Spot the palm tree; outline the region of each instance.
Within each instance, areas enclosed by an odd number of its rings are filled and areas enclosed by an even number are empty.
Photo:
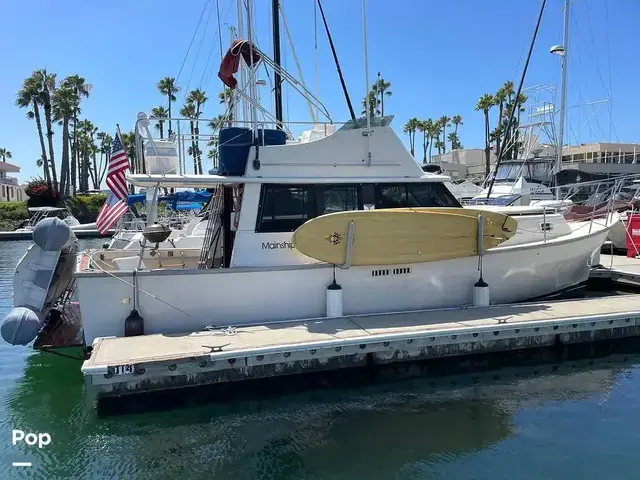
[[[190,119],[190,130],[191,136],[192,146],[188,148],[188,154],[193,155],[194,169],[194,174],[198,174],[197,159],[197,154],[198,150],[196,146],[195,137],[194,121]],[[194,104],[188,102],[183,105],[180,111],[180,115],[187,118],[194,119],[196,112],[196,108]]]
[[[446,152],[446,145],[445,141],[446,137],[446,127],[451,125],[450,124],[451,118],[445,115],[443,115],[439,120],[442,127],[442,135],[443,133],[441,144],[443,146],[443,150],[442,154]]]
[[[432,153],[432,148],[435,147],[435,143],[433,140],[439,138],[440,130],[441,128],[439,122],[428,119],[431,123],[429,134],[431,140],[431,144],[428,149],[429,155],[429,163],[431,163]]]
[[[389,97],[392,96],[392,91],[389,90],[391,86],[391,82],[386,82],[381,76],[380,72],[378,72],[378,77],[376,81],[373,85],[372,89],[376,94],[376,98],[379,94],[378,102],[380,106],[381,116],[385,117],[384,116],[384,100],[385,96]]]
[[[42,103],[42,84],[39,80],[37,72],[33,72],[31,76],[24,80],[22,89],[17,94],[16,105],[20,108],[30,108],[27,112],[27,118],[31,119],[35,119],[41,150],[41,156],[40,161],[42,162],[43,172],[45,180],[51,189],[51,177],[42,127],[40,112],[40,106]]]
[[[75,105],[73,119],[73,142],[71,148],[71,158],[70,181],[71,190],[75,191],[76,175],[76,165],[80,165],[80,157],[77,144],[78,138],[77,132],[78,120],[78,116],[81,112],[79,107],[83,97],[88,98],[93,85],[86,83],[85,79],[76,74],[74,74],[65,78],[60,85],[71,89],[74,94]]]
[[[484,94],[479,100],[475,108],[476,111],[480,111],[484,112],[485,124],[485,174],[488,178],[490,171],[490,148],[489,111],[491,107],[495,104],[493,96],[489,94]]]
[[[207,157],[212,163],[213,169],[217,168],[218,151],[216,147],[217,147],[217,140],[212,139],[208,144],[209,145],[215,147],[207,152]]]
[[[224,116],[228,118],[228,126],[231,127],[233,123],[234,119],[233,112],[233,108],[235,100],[235,93],[232,89],[225,87],[223,91],[218,94],[219,103],[226,105],[226,110]]]
[[[219,115],[208,123],[208,127],[212,129],[214,132],[218,130],[223,127],[226,120],[223,114],[219,114]]]
[[[419,121],[418,129],[423,133],[423,163],[427,164],[427,151],[430,139],[430,133],[432,129],[432,120],[430,119]]]
[[[457,133],[459,125],[463,125],[463,118],[459,115],[454,115],[452,118],[452,122],[455,128],[454,132],[455,132],[457,136]]]
[[[0,148],[0,159],[4,162],[6,162],[6,159],[10,159],[12,158],[12,154],[11,153],[8,149],[4,148]]]
[[[121,133],[120,136],[123,146],[126,152],[127,156],[129,160],[130,170],[133,174],[137,173],[136,170],[137,159],[135,143],[135,132],[131,131],[127,133]],[[133,185],[130,184],[129,187],[130,192],[133,193]],[[141,167],[143,174],[145,169],[143,164]]]
[[[58,181],[55,162],[55,158],[53,144],[53,133],[52,124],[53,120],[52,109],[52,96],[55,92],[56,74],[48,74],[45,68],[34,72],[35,80],[39,85],[41,89],[42,95],[41,99],[45,115],[45,120],[47,131],[50,167],[51,167],[51,179],[53,184],[54,190],[58,190]]]
[[[190,92],[187,98],[187,102],[191,103],[195,105],[195,118],[198,119],[202,113],[201,109],[204,104],[208,99],[206,96],[205,92],[199,89],[195,89]],[[202,174],[203,172],[202,168],[201,151],[199,148],[199,122],[196,121],[194,130],[195,134],[195,142],[196,152],[198,152],[197,161],[198,170],[196,173]]]
[[[160,138],[163,139],[164,127],[165,118],[169,116],[168,110],[163,106],[153,107],[151,113],[151,118],[155,118],[158,119],[155,127],[160,133]]]
[[[97,163],[96,159],[97,149],[94,143],[94,137],[99,130],[94,126],[92,122],[88,120],[79,122],[78,129],[79,136],[78,141],[78,164],[80,172],[79,177],[79,189],[85,191],[89,189],[89,176],[91,176],[94,186],[97,182]],[[93,170],[91,167],[91,159],[93,162]]]
[[[511,101],[514,94],[514,83],[511,81],[506,81],[503,86],[502,89],[506,96],[509,102]]]
[[[121,133],[121,139],[127,155],[129,161],[131,173],[135,174],[136,172],[137,157],[135,143],[135,132],[131,131],[127,133]],[[142,172],[140,173],[145,173],[145,166],[143,161],[141,166]],[[130,189],[133,194],[133,185],[130,185]]]
[[[410,149],[411,155],[415,157],[415,134],[417,129],[419,125],[419,121],[416,117],[409,119],[406,123],[403,128],[404,133],[408,134],[410,143]]]
[[[372,89],[368,93],[369,107],[370,117],[374,117],[381,114],[379,107],[380,105],[380,101],[377,97],[376,91]],[[367,103],[367,96],[364,96],[362,102],[362,111],[361,113],[363,116],[366,115]]]
[[[527,96],[523,94],[520,94],[517,99],[509,100],[505,107],[508,112],[512,111],[517,112],[517,117],[512,122],[511,128],[507,132],[508,120],[504,119],[501,125],[500,132],[502,140],[502,144],[503,150],[508,143],[509,147],[502,156],[505,159],[514,159],[520,147],[519,142],[518,144],[520,119],[521,113],[526,109],[522,106],[527,100]],[[514,109],[513,101],[517,102]]]
[[[493,97],[494,105],[498,106],[498,116],[497,125],[494,131],[497,134],[494,137],[496,144],[496,154],[498,158],[500,157],[501,145],[501,137],[504,132],[500,128],[503,122],[504,110],[504,106],[507,99],[507,93],[503,85],[496,93]]]
[[[453,150],[459,148],[459,140],[456,132],[450,132],[447,138],[451,144],[451,150]]]
[[[180,88],[175,85],[175,78],[169,77],[163,77],[157,84],[157,88],[161,94],[166,95],[168,100],[168,114],[169,118],[171,117],[171,106],[172,102],[176,101],[175,93],[179,92]],[[169,119],[169,126],[168,137],[171,137],[172,129],[171,120]]]
[[[59,189],[60,193],[63,197],[67,197],[69,192],[69,122],[73,118],[76,108],[76,99],[74,91],[68,86],[62,85],[60,88],[56,89],[52,97],[52,101],[53,119],[63,126],[62,141],[62,156],[60,174],[60,185]]]
[[[444,153],[445,147],[445,146],[444,142],[438,139],[435,143],[434,146],[437,148],[439,155],[441,152],[442,149],[442,153]]]
[[[97,133],[97,138],[100,142],[100,162],[98,180],[98,185],[101,185],[103,180],[106,173],[111,154],[111,147],[113,139],[109,134],[104,132]],[[104,163],[103,160],[103,154],[104,156]]]

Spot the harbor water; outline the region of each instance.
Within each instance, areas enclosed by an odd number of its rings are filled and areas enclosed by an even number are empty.
[[[0,348],[0,478],[49,479],[180,479],[493,479],[637,479],[636,449],[640,438],[640,354],[523,369],[508,368],[474,377],[462,376],[433,380],[420,378],[348,389],[315,391],[268,399],[244,400],[236,403],[183,406],[174,410],[111,416],[98,416],[92,398],[85,394],[79,361],[1,343]],[[11,277],[14,266],[27,247],[29,242],[4,242],[0,247],[0,313],[3,317],[11,307]],[[49,445],[12,444],[12,431],[50,435]],[[82,241],[84,246],[102,244],[102,239]],[[32,462],[31,467],[14,467],[11,462]]]

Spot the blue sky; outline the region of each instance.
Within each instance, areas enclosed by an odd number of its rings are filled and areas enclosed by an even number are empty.
[[[185,88],[203,87],[210,99],[205,108],[206,118],[221,113],[216,97],[222,86],[216,75],[220,58],[215,0],[189,0],[181,4],[168,0],[113,0],[107,7],[103,2],[35,0],[31,2],[3,2],[0,35],[3,68],[0,77],[0,146],[13,152],[12,162],[22,166],[21,181],[41,173],[35,164],[40,152],[35,126],[13,103],[23,80],[37,67],[57,73],[59,79],[77,72],[94,86],[90,97],[82,103],[82,116],[113,135],[117,122],[125,132],[133,128],[136,113],[164,103],[154,84],[163,76],[177,76],[205,3],[209,3],[180,76],[178,102],[182,104]],[[462,115],[465,122],[458,133],[465,147],[483,147],[483,115],[473,109],[481,94],[495,92],[505,80],[519,81],[540,4],[537,0],[394,0],[367,0],[369,77],[372,84],[378,71],[392,84],[393,95],[385,105],[386,112],[396,115],[393,124],[399,134],[406,119]],[[601,141],[638,142],[638,77],[636,20],[640,15],[640,3],[635,0],[574,0],[571,14],[569,105],[612,97],[571,142]],[[315,79],[314,0],[281,0],[307,86],[322,99],[335,121],[347,120],[349,115],[319,14],[317,36],[318,83]],[[365,89],[361,0],[323,0],[323,4],[350,95],[358,114]],[[562,0],[548,0],[525,86],[559,83],[559,58],[548,53],[550,45],[562,43]],[[256,27],[259,47],[271,55],[270,0],[256,0]],[[223,32],[223,49],[229,45],[229,26],[237,24],[236,0],[218,0]],[[290,120],[309,121],[306,104],[293,92],[285,98],[285,112]],[[570,108],[569,121],[573,133],[592,115],[595,107]],[[299,76],[287,41],[283,58],[290,73]],[[264,106],[271,108],[269,87],[260,88]],[[262,68],[258,78],[266,78]],[[55,156],[61,158],[59,144]]]

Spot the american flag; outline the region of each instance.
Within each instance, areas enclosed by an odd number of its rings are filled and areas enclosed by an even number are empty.
[[[126,201],[122,199],[117,198],[113,192],[110,192],[109,195],[100,210],[97,218],[96,225],[101,234],[106,234],[128,209]]]
[[[129,162],[123,145],[118,131],[117,132],[113,141],[112,148],[112,153],[109,162],[106,183],[111,191],[106,201],[100,209],[96,223],[98,229],[102,234],[106,234],[128,209],[126,200],[128,195],[125,173],[129,168]]]
[[[129,168],[129,162],[123,145],[120,138],[119,132],[117,132],[112,144],[112,151],[109,163],[106,181],[106,183],[110,190],[120,199],[126,199],[128,194],[125,173]]]

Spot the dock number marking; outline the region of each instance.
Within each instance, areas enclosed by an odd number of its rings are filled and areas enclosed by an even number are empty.
[[[134,365],[121,365],[117,366],[114,366],[113,369],[114,375],[130,375],[135,373],[135,369]]]

